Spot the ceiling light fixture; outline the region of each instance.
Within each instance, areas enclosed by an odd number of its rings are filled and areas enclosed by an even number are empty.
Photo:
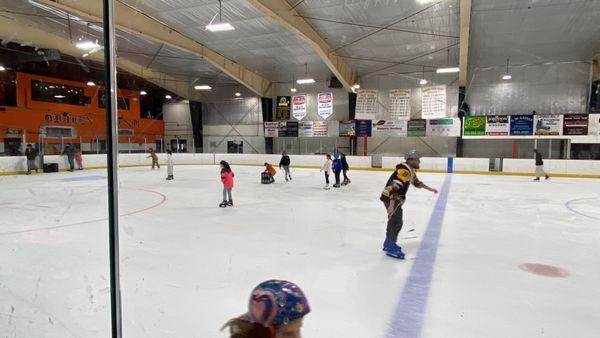
[[[511,74],[509,74],[509,58],[507,58],[506,68],[506,72],[505,73],[502,77],[503,80],[511,80],[512,78]]]
[[[212,88],[211,86],[207,85],[198,85],[194,86],[194,89],[197,90],[211,90]]]
[[[425,68],[423,65],[422,76],[422,77],[419,82],[420,85],[425,85],[429,82],[425,79]]]
[[[240,92],[236,92],[234,95],[237,97],[240,97],[242,94]]]
[[[297,90],[295,87],[293,87],[289,90],[294,93],[298,91]]]
[[[67,97],[64,95],[55,95],[54,98],[61,99],[63,99]]]
[[[360,84],[355,84],[351,87],[356,90],[361,88]]]
[[[170,95],[165,95],[165,98],[168,100],[172,99],[172,96]]]
[[[102,47],[98,44],[97,40],[94,42],[90,40],[82,40],[75,44],[75,46],[78,48],[84,50],[91,50],[99,48],[101,48]]]
[[[206,30],[213,32],[215,32],[230,31],[236,29],[230,23],[226,22],[222,22],[222,2],[223,1],[219,0],[219,12],[214,16],[210,22],[206,27]],[[213,23],[217,15],[219,16],[219,23]]]
[[[96,85],[93,81],[89,81],[87,82],[87,86],[88,86],[92,87]]]
[[[147,92],[143,90],[141,92],[140,90],[140,95],[145,96],[143,95],[147,95]]]
[[[298,84],[313,84],[317,81],[313,78],[309,78],[308,76],[308,72],[307,63],[305,63],[305,78],[301,79],[299,79],[295,82]]]
[[[2,65],[0,65],[0,71],[4,71],[7,69]]]
[[[456,73],[460,71],[460,68],[458,67],[453,67],[449,66],[450,64],[450,49],[448,49],[447,52],[447,61],[448,67],[437,68],[436,71],[436,73]]]

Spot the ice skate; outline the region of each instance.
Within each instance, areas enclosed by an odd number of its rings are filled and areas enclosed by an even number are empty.
[[[226,201],[224,201],[220,203],[219,206],[219,207],[224,208],[226,208],[228,204],[228,202]]]
[[[545,177],[545,180],[551,179],[550,178],[547,174]]]
[[[386,255],[390,257],[403,260],[404,258],[405,260],[405,255],[402,251],[401,247],[396,245],[395,243],[392,243],[393,247],[391,245],[388,250],[387,252],[386,250]]]
[[[338,183],[337,183],[332,186],[335,188],[340,188],[340,184]]]
[[[386,252],[390,250],[390,247],[391,241],[390,241],[386,238],[383,244],[382,252],[383,251],[385,251]]]
[[[234,201],[230,200],[225,204],[230,207],[233,206],[233,202]]]
[[[534,181],[540,181],[540,179],[541,178],[537,177],[532,180]]]
[[[329,184],[326,184],[323,189],[327,190],[331,189],[330,188]]]

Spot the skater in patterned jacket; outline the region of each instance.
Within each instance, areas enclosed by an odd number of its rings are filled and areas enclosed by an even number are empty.
[[[420,167],[420,154],[414,150],[405,155],[405,162],[397,165],[395,170],[388,180],[380,198],[386,208],[388,217],[386,236],[383,246],[383,250],[388,256],[400,259],[404,259],[405,255],[402,251],[401,247],[396,244],[398,236],[403,224],[403,213],[402,206],[405,201],[407,191],[411,184],[420,189],[422,188],[437,194],[437,190],[426,185],[418,179],[415,171]]]
[[[221,173],[221,181],[223,185],[223,201],[219,206],[223,208],[229,206],[233,206],[232,194],[232,190],[234,186],[234,174],[231,169],[230,165],[225,161],[220,161]]]

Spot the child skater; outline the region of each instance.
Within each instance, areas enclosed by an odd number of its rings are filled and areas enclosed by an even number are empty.
[[[171,150],[167,150],[167,171],[168,175],[166,179],[167,180],[172,180],[174,179],[173,172],[174,167],[173,163],[172,152]]]
[[[155,167],[156,166],[159,170],[160,168],[160,166],[158,162],[158,157],[155,152],[153,148],[150,148],[149,151],[150,155],[146,158],[151,158],[152,160],[152,171]]]
[[[225,161],[220,161],[221,173],[221,181],[223,185],[223,201],[218,205],[222,208],[229,206],[233,206],[232,194],[232,190],[234,185],[234,174],[231,169],[229,164]]]
[[[75,160],[78,168],[76,169],[80,170],[83,170],[83,163],[82,152],[80,148],[76,148],[75,156]]]
[[[275,182],[274,175],[275,177],[276,172],[275,168],[270,164],[266,162],[264,163],[265,169],[265,171],[263,171],[269,175],[269,184]]]
[[[324,172],[325,176],[326,184],[324,188],[325,190],[329,190],[330,189],[329,184],[329,174],[331,170],[332,166],[332,159],[330,154],[326,154],[326,159],[320,171],[323,172]]]

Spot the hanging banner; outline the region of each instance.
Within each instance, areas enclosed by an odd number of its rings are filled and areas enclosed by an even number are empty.
[[[460,126],[460,119],[456,118],[445,118],[443,119],[435,119],[427,120],[427,130],[426,135],[429,136],[459,137],[461,131]]]
[[[486,136],[508,136],[510,133],[510,116],[486,116],[485,133]]]
[[[534,115],[534,135],[553,136],[562,135],[562,128],[563,124],[562,115]]]
[[[300,121],[299,124],[299,133],[298,133],[300,137],[312,137],[314,136],[313,125],[313,121]]]
[[[486,131],[486,116],[465,116],[464,119],[464,133],[463,131],[464,136],[484,136]]]
[[[277,100],[276,105],[277,103],[276,112],[276,119],[279,120],[289,120],[290,118],[291,101],[291,97],[289,96],[277,96]]]
[[[306,117],[307,113],[307,96],[304,94],[300,95],[297,95],[292,97],[292,114],[295,119],[300,120],[301,120]]]
[[[389,91],[389,120],[409,120],[411,111],[410,101],[411,95],[411,89],[394,89]]]
[[[332,114],[333,116],[333,96],[332,92],[327,92],[323,93],[319,93],[318,96],[318,115],[324,119],[328,119]]]
[[[581,135],[588,135],[588,124],[589,116],[586,114],[570,114],[568,115],[564,115],[563,122],[563,135],[574,135],[572,136]]]
[[[510,115],[510,136],[524,136],[533,135],[533,115]]]
[[[266,138],[279,137],[279,122],[264,122],[264,135]]]
[[[328,135],[328,122],[326,121],[313,121],[313,137],[327,137]]]
[[[590,114],[588,118],[589,122],[588,133],[588,135],[600,136],[600,114]]]
[[[377,111],[377,106],[378,90],[371,90],[361,89],[357,91],[357,95],[355,111],[355,118],[357,119],[370,120],[375,119]]]
[[[352,137],[356,135],[355,130],[355,121],[340,121],[339,126],[339,136],[342,137]]]
[[[445,84],[440,86],[424,87],[422,90],[422,119],[442,118],[447,116],[446,111],[446,88]]]
[[[370,137],[372,134],[372,124],[371,120],[356,120],[355,123],[355,136],[360,137]]]
[[[392,121],[384,120],[372,120],[372,137],[407,137],[407,120],[396,120]]]
[[[422,137],[426,136],[427,125],[427,121],[424,119],[416,119],[414,120],[410,120],[408,121],[407,132],[407,136],[412,137]]]

